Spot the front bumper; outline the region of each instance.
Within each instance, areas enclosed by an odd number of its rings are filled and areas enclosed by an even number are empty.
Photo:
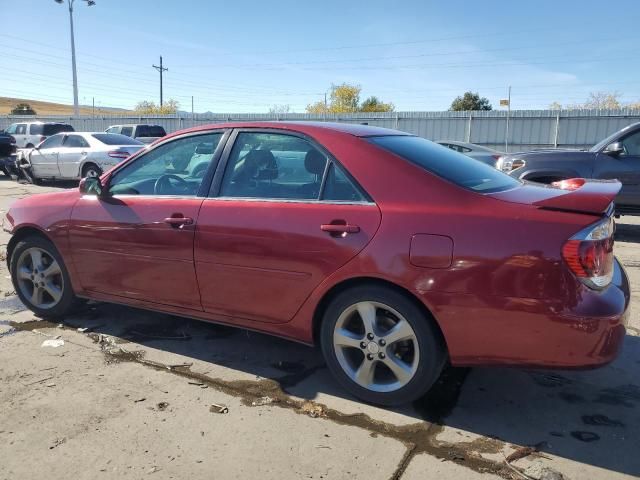
[[[574,303],[559,309],[557,302],[541,299],[502,298],[478,307],[477,299],[454,297],[440,300],[449,302],[437,308],[435,313],[446,339],[452,364],[458,366],[498,365],[505,366],[588,369],[604,365],[614,360],[620,352],[626,332],[625,328],[630,314],[630,289],[628,277],[623,267],[616,258],[612,283],[602,291],[593,291],[585,287],[575,299]]]

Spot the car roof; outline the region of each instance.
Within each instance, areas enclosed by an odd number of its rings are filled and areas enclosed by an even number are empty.
[[[178,134],[228,128],[256,128],[290,130],[301,133],[306,133],[311,134],[315,132],[328,131],[332,131],[352,135],[358,137],[385,136],[394,135],[403,136],[407,136],[412,134],[396,130],[362,124],[356,124],[336,122],[302,121],[247,121],[245,122],[234,122],[210,124],[191,128],[174,133],[169,136],[174,136]]]

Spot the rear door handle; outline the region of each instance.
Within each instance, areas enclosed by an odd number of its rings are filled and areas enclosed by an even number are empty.
[[[173,227],[178,227],[188,225],[192,225],[194,222],[192,218],[188,217],[169,217],[164,219],[164,223],[166,223],[172,226]]]
[[[346,224],[321,224],[321,230],[330,233],[338,233],[336,234],[345,233],[357,233],[360,231],[360,227],[356,225]]]

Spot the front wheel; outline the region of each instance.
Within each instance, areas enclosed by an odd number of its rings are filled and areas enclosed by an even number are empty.
[[[321,346],[328,367],[339,382],[353,395],[367,402],[387,406],[397,405],[413,401],[425,394],[437,380],[445,363],[446,356],[440,333],[434,323],[416,303],[402,293],[390,288],[373,285],[366,285],[347,290],[337,295],[326,310],[321,329]]]
[[[12,252],[10,264],[12,281],[17,294],[26,307],[33,311],[37,316],[54,318],[63,316],[71,312],[79,302],[72,289],[68,273],[62,258],[53,244],[44,238],[36,236],[31,236],[19,241]]]
[[[100,169],[100,168],[93,164],[87,164],[83,167],[82,172],[82,178],[88,178],[99,177],[102,173]]]

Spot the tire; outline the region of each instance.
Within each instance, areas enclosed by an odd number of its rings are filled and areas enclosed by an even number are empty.
[[[30,143],[29,143],[24,147],[27,148],[34,148],[34,145]]]
[[[61,256],[53,244],[48,240],[39,236],[30,236],[18,242],[12,252],[10,261],[11,279],[17,294],[24,305],[38,316],[46,318],[60,318],[70,313],[82,302],[75,295],[72,289],[67,269]],[[33,278],[47,288],[41,288],[40,303],[34,302],[35,294],[34,282]],[[40,254],[39,266],[34,263],[34,250]],[[53,266],[53,261],[57,264],[59,273],[55,273],[56,268],[48,268]],[[50,275],[46,275],[47,271],[52,272]],[[54,292],[55,296],[50,293]]]
[[[94,177],[99,177],[102,173],[101,169],[96,165],[92,163],[88,163],[83,166],[82,171],[82,177],[80,178],[85,178],[89,176]]]
[[[408,296],[391,288],[372,284],[352,288],[339,293],[331,302],[325,312],[321,326],[321,348],[329,369],[337,380],[349,393],[369,403],[385,406],[395,406],[413,401],[424,395],[438,379],[447,357],[440,332],[434,321]],[[389,333],[402,321],[406,322],[402,330],[405,335],[414,334],[410,340],[393,341]],[[362,371],[373,371],[370,382],[357,381],[358,373],[363,365],[370,365]],[[375,325],[373,337],[367,338],[364,317],[372,318]],[[401,374],[396,376],[388,365]],[[348,334],[340,336],[346,329]]]

